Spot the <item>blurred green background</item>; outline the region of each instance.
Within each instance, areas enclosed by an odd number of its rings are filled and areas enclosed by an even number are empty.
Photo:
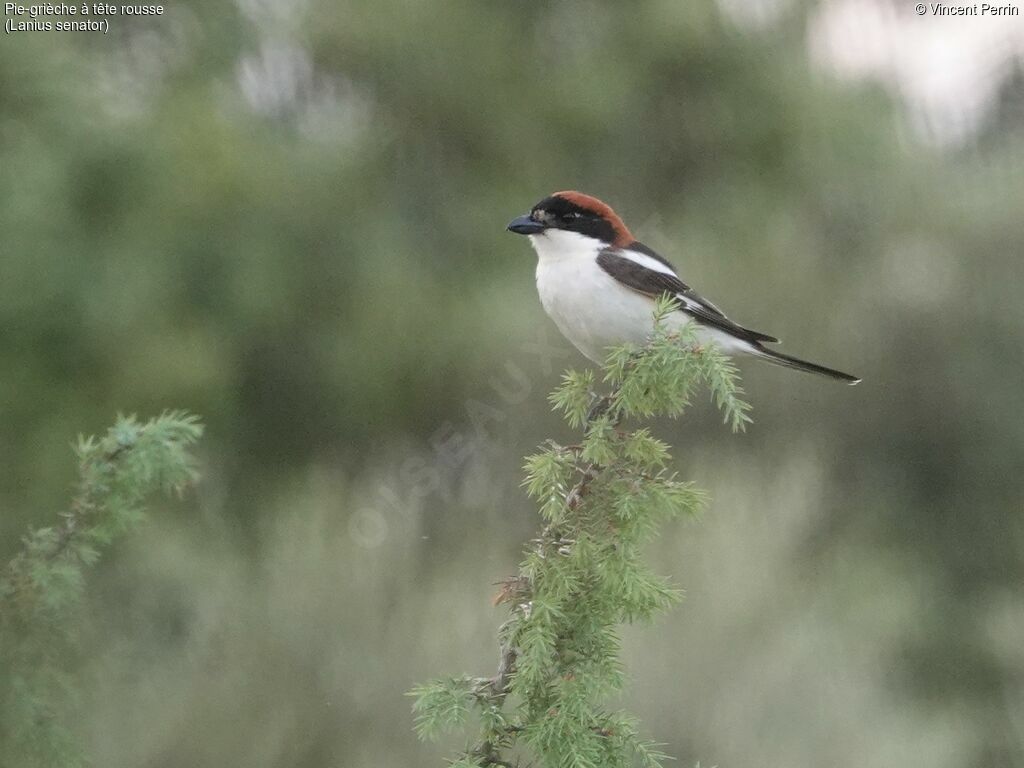
[[[766,366],[741,363],[756,422],[746,436],[730,435],[707,403],[655,431],[674,445],[679,470],[713,496],[703,520],[674,527],[651,554],[688,594],[668,619],[626,631],[627,704],[681,765],[1024,767],[1024,301],[1024,76],[1012,50],[994,102],[953,142],[929,136],[892,87],[836,77],[809,53],[822,4],[751,4],[699,2],[296,0],[171,2],[164,17],[113,21],[110,34],[37,33],[5,36],[0,49],[0,552],[8,559],[28,526],[47,524],[66,503],[76,471],[68,445],[76,433],[101,431],[119,411],[148,415],[173,406],[203,415],[202,484],[182,502],[168,501],[93,574],[82,631],[84,706],[75,726],[98,767],[437,765],[462,743],[418,744],[404,690],[447,673],[491,674],[496,660],[494,582],[513,572],[537,517],[519,488],[521,457],[546,438],[569,439],[544,399],[565,367],[586,362],[558,337],[535,296],[533,251],[503,227],[548,192],[575,187],[608,200],[642,240],[674,261],[683,277],[740,321],[783,337],[786,351],[863,375],[856,389]],[[849,46],[863,45],[866,31],[849,28]]]

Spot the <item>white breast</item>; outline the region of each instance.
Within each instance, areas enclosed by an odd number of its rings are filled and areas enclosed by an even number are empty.
[[[538,255],[536,279],[542,305],[564,336],[589,359],[599,363],[604,361],[608,347],[628,343],[643,344],[652,332],[654,303],[652,299],[621,284],[601,269],[595,260],[605,245],[600,241],[577,233],[554,229],[528,237]],[[750,346],[729,334],[699,325],[696,336],[703,342],[713,341],[726,353],[751,352]],[[658,260],[630,251],[629,256],[650,269],[675,274]],[[678,330],[693,320],[681,311],[672,314],[668,321],[669,328]]]
[[[595,259],[604,246],[600,241],[576,233],[557,230],[547,230],[544,234],[529,236],[538,256],[536,279],[542,305],[562,333],[586,356],[596,362],[603,362],[608,347],[628,342],[643,344],[653,329],[652,315],[654,304],[651,299],[620,284],[600,268]],[[687,322],[686,316],[679,312],[676,323],[679,327]]]

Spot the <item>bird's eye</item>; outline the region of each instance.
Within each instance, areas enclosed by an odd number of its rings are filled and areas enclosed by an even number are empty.
[[[563,217],[570,220],[574,220],[582,218],[582,213],[575,211],[564,214],[566,215]]]

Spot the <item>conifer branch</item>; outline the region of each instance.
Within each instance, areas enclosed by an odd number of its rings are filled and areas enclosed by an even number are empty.
[[[624,768],[635,763],[654,768],[666,758],[659,746],[641,739],[637,722],[628,714],[608,710],[603,703],[624,684],[616,629],[621,623],[649,619],[673,605],[680,593],[643,563],[642,548],[668,519],[698,511],[705,496],[671,473],[669,447],[644,427],[624,431],[620,426],[625,420],[682,415],[698,385],[705,384],[734,431],[742,430],[750,420],[735,368],[715,347],[699,345],[690,331],[668,332],[664,323],[675,304],[668,298],[657,303],[654,335],[644,347],[627,346],[611,351],[604,369],[604,382],[612,388],[605,396],[596,393],[594,372],[569,372],[549,399],[573,428],[583,430],[581,443],[563,446],[552,441],[526,460],[525,490],[538,504],[544,526],[527,549],[518,575],[505,580],[496,602],[510,606],[510,615],[501,628],[498,673],[492,678],[453,678],[435,681],[412,690],[417,733],[431,739],[465,722],[473,710],[479,721],[479,739],[453,764],[459,768],[518,765],[512,759],[526,749],[548,768]]]
[[[74,613],[82,595],[86,570],[98,560],[102,548],[143,520],[145,500],[153,491],[180,492],[197,477],[190,449],[203,432],[197,417],[181,412],[168,412],[143,424],[132,417],[120,417],[103,438],[79,438],[76,450],[79,460],[79,485],[67,511],[61,514],[58,525],[31,530],[23,540],[23,548],[0,572],[0,701],[0,765],[76,767],[85,763],[69,730],[62,725],[61,717],[69,708],[75,690],[67,674],[68,659],[74,648]]]

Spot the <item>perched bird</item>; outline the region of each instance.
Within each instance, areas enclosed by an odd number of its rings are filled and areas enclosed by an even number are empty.
[[[672,317],[677,329],[695,321],[697,339],[714,342],[727,354],[745,353],[780,366],[821,375],[853,385],[861,380],[854,376],[778,352],[765,346],[780,341],[773,336],[743,327],[729,319],[719,308],[686,285],[667,260],[635,239],[618,215],[602,201],[575,191],[561,191],[543,199],[527,214],[514,219],[506,229],[527,236],[538,256],[536,279],[542,305],[564,336],[589,359],[601,363],[608,347],[628,342],[643,343],[652,333],[655,299],[665,293],[678,300],[678,310]]]

